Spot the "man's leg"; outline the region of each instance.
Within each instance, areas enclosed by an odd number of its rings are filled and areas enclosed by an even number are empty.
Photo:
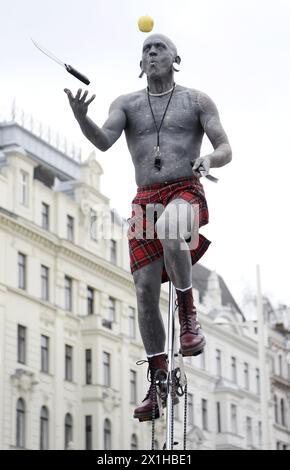
[[[203,335],[199,324],[197,320],[197,315],[192,296],[192,266],[190,250],[185,241],[193,233],[194,223],[197,223],[194,216],[194,211],[191,205],[186,201],[182,199],[175,199],[168,204],[156,224],[156,231],[162,245],[166,270],[176,289],[180,327],[180,347],[182,355],[186,356],[197,355],[202,352],[205,344],[205,339]]]
[[[175,199],[167,205],[164,211],[157,221],[156,226],[157,235],[161,242],[163,247],[165,267],[170,279],[176,288],[182,290],[188,289],[192,284],[192,266],[190,250],[185,241],[190,235],[193,229],[194,221],[194,211],[191,205],[186,201],[182,199]],[[182,244],[183,249],[180,248]]]
[[[134,417],[142,421],[152,420],[153,410],[156,418],[159,418],[159,410],[157,404],[156,394],[154,391],[153,382],[160,380],[160,371],[164,371],[162,377],[164,381],[168,367],[166,356],[164,352],[165,344],[165,331],[160,311],[159,305],[161,282],[163,267],[163,256],[161,258],[141,268],[133,273],[137,297],[139,327],[143,342],[148,358],[151,385],[143,401],[134,411]],[[157,377],[157,370],[159,375]]]
[[[133,275],[136,290],[138,311],[138,318],[140,331],[144,346],[147,356],[152,356],[164,352],[165,344],[165,331],[163,322],[160,311],[159,304],[161,285],[161,281],[163,266],[163,256],[149,264],[135,271]]]

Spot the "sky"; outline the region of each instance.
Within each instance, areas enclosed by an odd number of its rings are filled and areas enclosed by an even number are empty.
[[[218,272],[224,279],[242,307],[255,293],[256,264],[261,264],[262,290],[276,306],[280,303],[290,304],[289,266],[290,258],[290,226],[288,209],[290,180],[289,126],[290,120],[290,0],[106,0],[49,0],[0,0],[1,7],[0,50],[0,118],[7,118],[14,98],[18,108],[59,132],[64,137],[82,148],[84,159],[94,149],[81,133],[69,107],[63,88],[68,87],[75,93],[80,86],[97,95],[89,110],[89,115],[98,125],[102,125],[107,116],[109,105],[116,97],[146,87],[146,77],[138,79],[142,45],[147,35],[139,31],[137,25],[138,17],[149,14],[155,21],[153,32],[166,34],[176,43],[181,60],[181,70],[175,77],[177,83],[206,92],[215,102],[233,150],[233,161],[228,165],[211,172],[220,179],[217,185],[203,179],[210,212],[210,224],[201,230],[213,243],[201,261],[205,266]],[[133,167],[123,135],[107,153],[96,152],[96,156],[104,170],[101,189],[110,198],[112,206],[126,219],[130,214],[130,204],[136,190]],[[74,66],[91,79],[90,87],[86,87],[60,67],[38,51],[31,42],[31,37],[56,54],[61,60]],[[211,152],[211,146],[205,137],[201,155]]]

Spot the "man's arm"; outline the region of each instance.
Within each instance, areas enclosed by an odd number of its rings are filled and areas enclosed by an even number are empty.
[[[91,102],[96,98],[94,94],[90,99],[86,101],[87,91],[82,96],[82,91],[80,88],[74,98],[70,90],[64,89],[67,95],[72,109],[76,119],[78,122],[83,133],[99,150],[104,151],[108,150],[116,141],[120,136],[126,125],[126,115],[122,107],[122,98],[120,97],[115,100],[110,107],[109,116],[102,128],[98,127],[87,115],[88,107]]]
[[[200,111],[200,122],[205,132],[213,146],[214,150],[211,154],[198,158],[194,164],[193,170],[201,170],[204,176],[209,173],[209,169],[223,166],[231,161],[232,157],[232,151],[226,134],[221,124],[217,108],[213,101],[204,93],[199,92],[197,98]]]

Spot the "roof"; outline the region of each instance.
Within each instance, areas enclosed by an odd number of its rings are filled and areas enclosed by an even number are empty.
[[[194,289],[195,288],[199,291],[200,297],[201,303],[206,295],[208,284],[208,280],[210,275],[212,271],[202,265],[198,263],[193,267],[192,273],[193,285]],[[219,275],[217,275],[221,291],[222,305],[226,306],[230,306],[234,308],[244,319],[244,316],[241,310],[230,291],[225,282],[223,278]]]

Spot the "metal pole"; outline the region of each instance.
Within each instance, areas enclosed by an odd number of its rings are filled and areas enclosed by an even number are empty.
[[[167,399],[166,422],[167,431],[166,436],[166,450],[173,450],[173,429],[171,425],[172,423],[172,376],[174,369],[174,309],[175,293],[173,284],[170,281],[169,286],[169,299],[168,322],[168,352],[167,350],[168,358],[168,394]]]
[[[268,392],[269,382],[269,377],[267,374],[266,353],[265,340],[265,322],[263,308],[263,304],[261,286],[260,270],[260,266],[257,264],[257,309],[258,329],[259,351],[259,357],[261,380],[261,389],[260,393],[261,397],[261,406],[262,428],[262,436],[263,450],[269,450],[271,449],[269,437],[269,397]]]

